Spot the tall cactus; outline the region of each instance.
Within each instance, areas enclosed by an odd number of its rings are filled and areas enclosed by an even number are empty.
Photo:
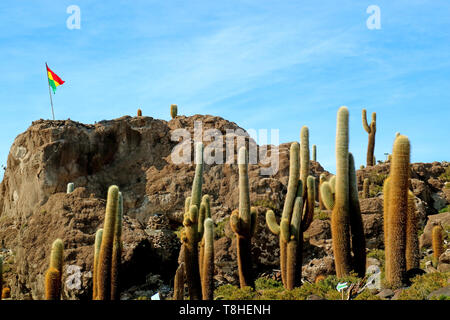
[[[177,110],[178,112],[177,108],[178,109],[176,104],[171,104],[170,109],[171,118],[173,119],[177,117]]]
[[[342,107],[338,110],[337,119],[336,142],[336,173],[335,196],[335,202],[331,217],[331,227],[333,251],[335,261],[336,273],[338,277],[342,277],[348,275],[351,270],[350,237],[350,226],[349,211],[350,207],[349,200],[349,154],[348,150],[349,138],[349,132],[348,123],[349,113],[347,107]]]
[[[316,190],[314,177],[311,181],[309,178],[310,166],[309,135],[309,130],[307,126],[303,126],[301,129],[300,138],[300,180],[302,181],[303,191],[301,195],[303,200],[303,215],[301,223],[301,227],[303,231],[306,231],[309,227],[313,219],[314,214],[315,200],[315,194]]]
[[[210,203],[210,199],[209,195],[205,195],[202,197],[202,201],[200,206],[198,224],[198,236],[201,240],[199,252],[199,265],[201,277],[202,277],[203,273],[202,272],[203,268],[204,252],[205,248],[204,225],[205,219],[210,218],[211,218]]]
[[[59,271],[55,268],[51,267],[47,270],[45,277],[45,300],[60,300],[61,288],[61,275]]]
[[[112,256],[111,275],[111,300],[120,300],[120,282],[119,284],[120,276],[120,270],[122,250],[122,239],[121,241],[122,233],[123,211],[123,201],[122,194],[123,193],[119,192],[118,203],[118,207],[116,211],[116,214],[114,230],[114,236]]]
[[[110,300],[111,296],[111,273],[113,250],[115,227],[116,218],[119,204],[119,188],[113,184],[108,190],[105,219],[104,222],[103,232],[99,255],[97,275],[97,295],[96,299],[101,300]]]
[[[369,136],[367,154],[367,166],[371,166],[375,165],[374,151],[375,145],[376,122],[376,114],[374,111],[372,114],[372,120],[370,124],[370,126],[367,121],[366,109],[362,109],[362,120],[363,126],[365,130],[368,134]]]
[[[99,255],[101,244],[102,239],[103,229],[98,229],[95,236],[94,251],[94,256],[93,277],[93,281],[92,279],[93,287],[93,300],[97,300],[97,285],[98,265]]]
[[[406,226],[406,270],[408,270],[420,267],[420,254],[418,236],[418,217],[416,211],[415,201],[415,197],[412,191],[408,190],[408,208]]]
[[[313,145],[312,148],[312,159],[315,163],[317,160],[317,149],[316,145]]]
[[[383,225],[384,235],[385,257],[385,274],[390,274],[390,267],[391,265],[390,260],[391,254],[390,256],[389,250],[390,246],[388,244],[390,243],[389,239],[388,226],[389,206],[391,202],[390,197],[390,187],[391,183],[390,182],[391,178],[388,176],[385,180],[383,186]]]
[[[184,298],[184,285],[185,281],[184,272],[185,274],[184,267],[184,262],[181,262],[179,266],[176,271],[174,282],[174,291],[173,300],[183,300]]]
[[[353,270],[357,273],[359,277],[364,277],[366,268],[366,247],[363,223],[358,195],[357,180],[353,154],[349,153],[349,189],[350,221],[351,241],[351,245],[353,256]]]
[[[440,256],[443,252],[444,251],[443,242],[443,229],[441,225],[435,225],[432,230],[432,239],[433,259],[433,265],[437,265]]]
[[[190,205],[195,205],[199,211],[202,198],[202,194],[203,172],[203,143],[197,143],[195,149],[195,162],[196,166],[194,178],[192,188],[191,194]]]
[[[202,273],[202,294],[203,300],[213,300],[214,286],[213,278],[214,274],[214,224],[212,218],[206,218],[204,222],[204,251],[202,267],[201,271]]]
[[[369,198],[369,192],[370,180],[367,178],[366,177],[363,181],[363,187],[362,198],[365,199]]]
[[[386,222],[388,242],[384,245],[389,247],[386,260],[389,265],[386,270],[386,279],[389,284],[394,287],[399,286],[403,283],[406,270],[406,258],[405,254],[406,244],[406,229],[408,209],[408,198],[410,151],[410,144],[409,140],[406,136],[400,135],[395,140],[392,155],[392,160],[389,185],[389,202]]]
[[[230,225],[236,236],[237,244],[237,254],[239,274],[240,286],[242,288],[246,286],[254,287],[254,281],[251,252],[251,239],[256,229],[256,223],[257,213],[255,209],[250,207],[249,179],[248,178],[248,153],[245,147],[240,147],[238,158],[239,174],[239,210],[234,210],[230,217]]]
[[[75,183],[71,182],[67,184],[67,188],[66,193],[68,194],[74,191],[74,184]]]

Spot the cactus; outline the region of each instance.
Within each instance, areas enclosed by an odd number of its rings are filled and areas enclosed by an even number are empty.
[[[123,193],[119,192],[118,203],[118,207],[116,211],[115,223],[114,230],[114,236],[112,256],[111,275],[111,300],[120,300],[120,284],[119,282],[120,278],[119,276],[121,260],[122,250],[122,242],[121,238],[122,234],[123,210],[123,199],[122,194]]]
[[[254,279],[252,267],[251,246],[251,239],[256,229],[256,223],[257,213],[255,209],[250,207],[249,181],[248,178],[248,153],[245,147],[240,147],[238,158],[239,176],[239,210],[234,210],[230,217],[230,225],[236,236],[237,242],[237,254],[239,274],[240,287],[243,288],[246,286],[254,287]]]
[[[323,204],[326,208],[328,210],[333,210],[334,204],[334,194],[330,182],[325,181],[324,183],[323,181],[320,187],[321,200]]]
[[[98,229],[95,236],[94,252],[94,256],[93,277],[93,281],[92,279],[93,285],[93,300],[96,300],[97,296],[97,281],[98,265],[98,261],[101,244],[102,239],[103,229]]]
[[[45,299],[48,300],[60,300],[61,288],[61,275],[59,271],[55,268],[51,267],[47,270],[45,277]]]
[[[177,116],[177,105],[175,104],[171,104],[170,108],[170,112],[172,119],[176,118]]]
[[[349,274],[351,270],[350,237],[350,226],[349,211],[350,207],[349,200],[349,154],[348,150],[349,136],[348,120],[349,114],[347,107],[342,107],[338,110],[337,119],[336,142],[336,171],[335,194],[335,202],[331,217],[331,227],[333,250],[337,277],[343,277]]]
[[[2,292],[3,288],[3,256],[0,256],[0,289]]]
[[[408,209],[408,198],[410,151],[410,144],[409,139],[405,136],[400,135],[395,140],[392,155],[392,160],[389,185],[389,204],[387,210],[387,217],[386,228],[388,242],[384,246],[389,247],[386,254],[386,263],[388,263],[386,270],[386,280],[389,285],[396,287],[403,283],[406,270],[406,258],[405,254],[406,242],[406,229]]]
[[[6,287],[2,289],[1,298],[0,300],[7,299],[9,299],[11,294],[11,291],[9,287]]]
[[[205,219],[210,218],[211,218],[210,205],[210,199],[208,195],[203,195],[202,200],[200,207],[198,222],[198,238],[201,239],[200,247],[199,252],[199,262],[200,274],[202,277],[204,254],[205,238],[203,237],[204,231],[204,223]]]
[[[388,224],[388,216],[390,200],[389,196],[390,194],[390,180],[392,179],[388,176],[385,180],[383,186],[383,227],[384,233],[385,255],[385,274],[390,274],[390,267],[391,265],[390,260],[389,247],[387,244],[389,243]]]
[[[56,239],[52,244],[51,252],[50,257],[50,263],[49,270],[51,269],[55,269],[59,272],[57,274],[55,273],[52,274],[52,278],[57,276],[60,278],[57,280],[53,280],[55,281],[59,281],[59,286],[58,286],[54,288],[55,290],[59,288],[60,290],[61,286],[62,280],[61,278],[63,269],[63,258],[64,244],[62,240],[60,239]],[[60,296],[60,292],[55,292],[55,293],[58,297]]]
[[[349,189],[350,221],[351,241],[351,245],[353,256],[353,269],[361,278],[365,276],[366,264],[366,247],[363,222],[362,219],[358,194],[356,172],[353,154],[349,153]]]
[[[365,199],[369,198],[369,188],[370,180],[367,178],[365,178],[363,182],[363,187],[362,198]]]
[[[190,205],[195,205],[200,210],[200,207],[202,196],[203,169],[203,144],[197,142],[195,152],[195,162],[196,166],[194,179],[193,182],[191,194]]]
[[[203,300],[213,300],[214,286],[213,278],[214,274],[214,224],[212,218],[206,218],[204,222],[204,253],[202,266],[204,267],[201,269],[202,275],[202,294]]]
[[[325,208],[325,206],[322,199],[320,190],[323,183],[326,182],[326,178],[325,174],[322,173],[319,178],[318,194],[319,208],[320,210],[324,210]]]
[[[374,152],[375,144],[376,122],[376,114],[374,111],[372,114],[372,120],[370,124],[370,126],[367,121],[366,109],[362,109],[362,118],[363,126],[365,130],[369,135],[368,147],[367,152],[367,166],[371,166],[375,165],[375,161]]]
[[[174,282],[174,291],[173,300],[183,300],[184,298],[184,283],[185,279],[184,270],[184,262],[181,262],[179,266],[176,271]]]
[[[143,110],[139,109],[137,111],[137,116],[140,117],[142,116],[142,111]]]
[[[67,189],[66,193],[68,194],[74,191],[74,184],[75,183],[71,182],[67,184]]]
[[[444,252],[443,241],[443,229],[441,225],[435,225],[432,230],[432,239],[433,259],[433,264],[436,266],[439,260],[440,255]]]
[[[415,201],[415,197],[413,193],[409,189],[408,194],[408,206],[406,226],[406,270],[408,270],[420,267],[420,255],[418,237],[418,217],[416,211]]]
[[[303,217],[301,220],[301,225],[302,231],[306,231],[312,222],[313,220],[314,215],[315,193],[316,188],[315,185],[315,178],[312,176],[308,176],[306,181],[306,185],[307,193],[306,192],[307,198],[304,200],[308,203],[305,207]]]
[[[117,214],[119,202],[119,188],[113,184],[108,190],[106,209],[102,238],[98,260],[97,281],[97,295],[96,299],[101,300],[109,300],[111,297],[111,273],[113,249],[115,228],[115,222]]]
[[[317,156],[316,158],[317,154],[317,149],[316,145],[313,145],[312,148],[312,159],[315,163],[317,160]]]

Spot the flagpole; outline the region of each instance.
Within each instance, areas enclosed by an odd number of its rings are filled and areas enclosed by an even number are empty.
[[[47,63],[46,64],[46,75],[49,89],[49,93],[51,105],[52,110],[53,120],[55,120],[53,105],[51,93],[50,84],[48,80],[48,76]]]

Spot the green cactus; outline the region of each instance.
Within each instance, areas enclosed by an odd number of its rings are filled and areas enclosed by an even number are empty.
[[[347,107],[341,107],[338,112],[337,116],[336,151],[336,171],[335,194],[335,202],[331,217],[331,227],[333,250],[337,277],[343,277],[349,274],[351,270],[350,232],[350,225],[349,212],[350,208],[349,187],[349,154],[348,150],[349,136],[348,122],[349,114]]]
[[[111,275],[111,300],[120,300],[120,270],[122,250],[122,239],[121,241],[122,234],[123,212],[123,199],[122,194],[123,193],[119,192],[118,202],[118,206],[116,214],[114,232],[114,236],[112,256]]]
[[[175,104],[171,104],[170,108],[170,112],[172,119],[176,118],[177,116],[177,105]]]
[[[199,263],[200,273],[202,277],[204,254],[205,239],[203,235],[204,233],[204,223],[205,219],[210,218],[211,218],[210,203],[210,199],[209,195],[205,195],[202,197],[202,201],[200,207],[198,223],[198,238],[202,240],[201,241],[199,251]]]
[[[369,192],[370,180],[367,178],[366,177],[363,181],[363,187],[362,198],[365,199],[369,198]]]
[[[181,262],[176,271],[174,282],[174,291],[173,300],[183,300],[184,298],[184,289],[185,277],[184,272],[185,274],[184,267],[184,262]]]
[[[240,147],[238,158],[239,176],[239,210],[234,210],[230,217],[230,225],[236,236],[237,242],[237,254],[239,274],[240,286],[242,289],[246,286],[254,287],[254,277],[252,268],[251,245],[251,239],[256,229],[256,225],[257,213],[255,209],[250,207],[249,179],[248,178],[248,153],[245,147]]]
[[[66,193],[68,194],[74,191],[74,184],[75,183],[71,182],[67,184],[67,189]]]
[[[432,229],[432,240],[433,258],[433,262],[434,266],[437,266],[439,259],[439,258],[444,251],[443,240],[443,235],[444,231],[441,225],[434,225]]]
[[[53,243],[52,245],[50,259],[50,268],[54,268],[58,270],[60,274],[61,275],[62,275],[63,265],[63,260],[64,244],[62,240],[60,239],[56,239]]]
[[[315,163],[317,161],[317,157],[316,159],[317,153],[317,149],[316,145],[313,145],[312,148],[312,159]]]
[[[103,229],[98,229],[95,236],[94,253],[93,279],[92,281],[93,285],[93,300],[97,300],[97,283],[98,265],[98,261],[101,244],[102,239]]]
[[[301,225],[302,231],[306,231],[309,227],[313,220],[314,215],[315,193],[316,189],[315,184],[315,178],[312,176],[308,176],[306,181],[306,185],[307,193],[306,192],[307,198],[305,199],[307,203],[307,204],[304,208],[303,218],[301,220]]]
[[[370,124],[370,126],[367,121],[366,109],[362,109],[362,120],[363,126],[365,130],[369,135],[368,147],[367,152],[367,166],[372,166],[376,164],[375,161],[374,152],[375,144],[376,122],[376,114],[374,111],[372,114],[372,120]]]
[[[357,274],[361,278],[365,276],[366,266],[366,247],[363,223],[358,195],[357,180],[353,154],[349,153],[349,196],[350,218],[351,245],[353,256],[353,269]]]
[[[111,296],[111,272],[113,249],[116,218],[119,204],[119,189],[116,185],[109,186],[106,207],[106,211],[104,223],[102,239],[100,249],[98,261],[97,280],[97,295],[96,299],[101,300],[110,300]]]
[[[213,300],[214,286],[213,278],[214,274],[214,224],[212,218],[206,218],[204,222],[204,253],[202,266],[204,267],[201,269],[202,275],[202,294],[203,300]]]
[[[334,189],[332,182],[332,180],[329,181],[325,181],[321,183],[320,190],[321,200],[323,204],[326,208],[328,210],[333,210],[335,198]],[[336,180],[334,179],[333,179],[334,182]]]
[[[406,226],[406,270],[408,270],[420,267],[420,257],[418,229],[418,216],[416,210],[415,197],[412,191],[408,189],[408,208]]]
[[[405,254],[406,242],[406,229],[408,210],[408,199],[410,151],[410,144],[409,139],[405,136],[400,135],[395,140],[392,155],[392,159],[389,186],[389,203],[386,215],[387,221],[385,225],[388,241],[384,246],[388,248],[386,253],[386,280],[389,285],[393,287],[401,286],[405,279],[406,265],[406,258]]]
[[[202,196],[203,169],[203,144],[197,142],[195,152],[195,162],[196,166],[194,179],[193,181],[191,197],[190,201],[190,205],[195,205],[199,210],[200,207]]]
[[[384,235],[385,257],[385,274],[390,274],[390,265],[391,267],[389,249],[390,248],[387,244],[389,243],[388,224],[388,216],[390,200],[389,196],[390,194],[390,182],[391,178],[388,176],[385,180],[383,186],[383,227]]]
[[[45,277],[45,300],[60,300],[61,290],[61,275],[59,271],[55,268],[51,267],[47,270]]]
[[[324,210],[325,209],[325,205],[324,204],[321,196],[321,192],[320,190],[322,186],[323,183],[326,182],[326,175],[323,173],[322,173],[319,178],[318,194],[319,208],[320,210]]]
[[[189,295],[191,300],[201,300],[201,283],[198,252],[198,209],[196,205],[191,205],[188,212],[185,214],[183,223],[185,232],[184,243],[184,251],[186,280],[188,285]]]

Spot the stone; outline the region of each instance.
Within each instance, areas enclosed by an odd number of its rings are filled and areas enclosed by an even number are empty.
[[[429,300],[433,298],[438,298],[441,296],[446,296],[448,299],[450,296],[450,286],[446,286],[446,287],[441,288],[434,291],[430,293],[427,297],[428,301]]]
[[[380,291],[377,295],[379,297],[383,299],[389,299],[393,297],[395,292],[390,289],[384,289]]]

